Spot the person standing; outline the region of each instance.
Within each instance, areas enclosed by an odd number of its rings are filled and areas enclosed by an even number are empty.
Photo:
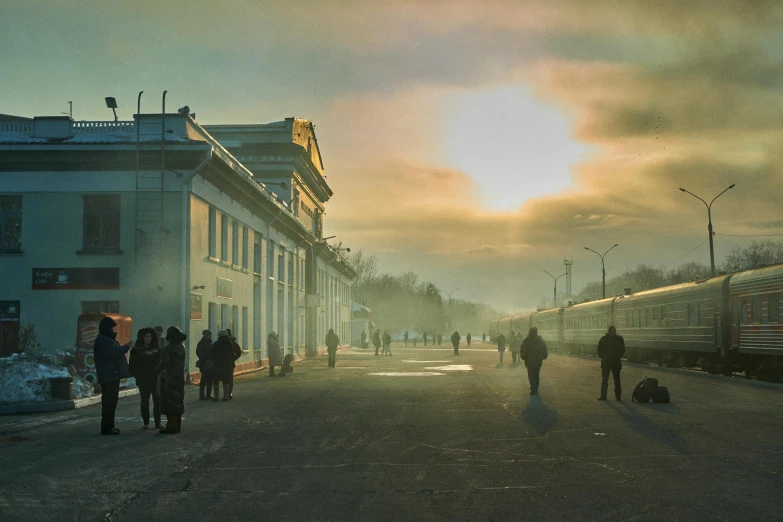
[[[512,356],[512,363],[516,365],[519,361],[519,357],[521,340],[512,330],[508,339],[509,346]]]
[[[101,418],[101,435],[118,435],[121,431],[115,427],[115,414],[119,396],[120,380],[129,377],[130,373],[126,354],[133,346],[132,342],[121,347],[116,340],[116,333],[114,329],[118,324],[110,317],[104,317],[99,324],[99,333],[94,342],[94,359],[98,382],[101,386],[101,403],[102,407]]]
[[[231,329],[226,329],[226,333],[227,332],[232,344],[232,368],[231,375],[229,383],[229,400],[233,399],[234,375],[236,361],[240,358],[242,354],[242,350],[236,339],[233,335]]]
[[[424,346],[427,346],[428,340],[428,333],[425,331],[423,334],[423,340]]]
[[[373,335],[373,343],[375,347],[375,356],[379,356],[379,350],[381,346],[380,330],[378,328],[375,333]]]
[[[187,337],[177,326],[170,326],[166,332],[167,345],[162,351],[161,360],[156,370],[159,375],[158,381],[161,389],[160,398],[163,412],[167,418],[166,427],[158,431],[162,434],[172,434],[181,432],[181,420],[184,413],[185,362],[186,354],[184,344]]]
[[[459,355],[459,346],[461,338],[460,334],[456,331],[452,334],[451,338],[452,346],[453,344],[454,355]]]
[[[540,381],[540,372],[543,362],[548,356],[548,352],[546,344],[542,338],[538,336],[536,326],[529,329],[529,333],[522,343],[520,350],[520,357],[525,360],[525,365],[527,369],[530,386],[530,395],[537,395]]]
[[[234,363],[233,352],[233,346],[229,334],[225,329],[218,332],[218,339],[213,345],[214,362],[213,377],[214,381],[222,383],[223,395],[223,401],[230,401],[230,383],[233,378]],[[213,399],[215,401],[219,401],[219,388],[216,388]]]
[[[408,331],[405,331],[404,335],[404,339],[405,347],[409,346],[408,345],[408,341],[409,335]]]
[[[598,400],[603,401],[607,400],[608,380],[610,371],[613,377],[615,396],[617,401],[622,401],[621,395],[622,389],[621,390],[620,372],[622,368],[621,358],[625,352],[624,337],[617,335],[615,326],[609,326],[607,333],[599,340],[597,352],[601,360],[602,379],[601,384],[601,393]]]
[[[470,347],[471,343],[472,337],[470,333],[470,331],[466,336],[466,340],[468,348]]]
[[[366,346],[366,340],[367,336],[365,331],[363,330],[362,329],[361,336],[361,343],[360,348],[365,348]]]
[[[486,333],[482,333],[482,341],[483,343],[486,342]]]
[[[383,344],[383,351],[389,355],[390,356],[392,356],[391,349],[391,337],[387,330],[385,330],[382,338]]]
[[[213,378],[214,368],[213,349],[212,334],[210,330],[202,330],[202,338],[197,345],[196,354],[198,358],[196,365],[200,370],[201,374],[201,378],[199,384],[199,400],[211,400],[213,388],[217,389],[217,385]]]
[[[340,339],[331,327],[325,338],[325,343],[327,347],[328,359],[328,368],[334,368],[335,366],[337,349],[340,343]]]
[[[143,424],[145,430],[150,428],[150,420],[149,401],[151,395],[153,403],[153,418],[157,429],[161,429],[161,414],[159,402],[159,398],[156,393],[157,377],[156,369],[161,360],[161,352],[155,331],[151,328],[144,328],[138,331],[137,340],[130,352],[129,368],[136,381],[139,392],[141,413]]]
[[[500,333],[497,339],[497,344],[499,355],[500,361],[500,365],[504,364],[503,363],[504,354],[506,347],[506,339],[504,335]]]
[[[442,343],[442,334],[439,333],[437,336],[437,344],[440,346]]]
[[[277,338],[277,334],[273,331],[268,335],[267,344],[269,367],[269,377],[276,377],[275,370],[274,371],[275,366],[282,366],[282,356],[278,339]]]

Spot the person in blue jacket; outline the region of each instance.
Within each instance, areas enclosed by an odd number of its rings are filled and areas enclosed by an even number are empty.
[[[120,380],[130,377],[128,362],[126,354],[135,345],[131,342],[121,347],[116,340],[116,333],[114,329],[118,324],[110,317],[104,317],[99,324],[99,333],[94,342],[94,359],[98,382],[101,386],[102,391],[101,398],[102,411],[101,420],[101,435],[118,435],[121,431],[115,427],[115,413],[119,395]]]

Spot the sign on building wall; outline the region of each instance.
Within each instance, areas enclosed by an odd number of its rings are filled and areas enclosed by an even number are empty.
[[[232,284],[232,280],[224,278],[218,277],[217,280],[217,297],[231,299],[233,295]]]
[[[32,268],[32,289],[67,290],[90,289],[120,289],[119,267],[114,268]]]
[[[0,322],[16,322],[20,321],[20,301],[0,301]]]
[[[190,316],[191,320],[202,320],[202,295],[193,293],[191,293],[190,300]]]

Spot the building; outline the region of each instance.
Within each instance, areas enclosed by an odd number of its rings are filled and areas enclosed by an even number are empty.
[[[325,333],[331,327],[345,339],[351,339],[351,282],[356,274],[341,253],[323,240],[323,212],[332,192],[325,179],[313,126],[309,121],[292,118],[266,125],[202,127],[185,109],[175,114],[142,114],[129,121],[74,122],[69,116],[0,119],[0,268],[5,282],[0,289],[0,318],[5,332],[13,332],[13,323],[33,322],[42,345],[53,351],[75,344],[77,316],[86,311],[114,312],[132,316],[134,327],[178,324],[188,335],[188,369],[197,378],[195,347],[203,329],[231,329],[245,352],[237,363],[238,370],[260,366],[266,358],[266,337],[275,330],[287,353],[313,355],[322,350]]]
[[[352,332],[351,343],[352,345],[361,347],[361,335],[363,331],[366,335],[366,342],[370,342],[373,332],[374,324],[371,320],[371,310],[368,308],[356,302],[352,302]]]

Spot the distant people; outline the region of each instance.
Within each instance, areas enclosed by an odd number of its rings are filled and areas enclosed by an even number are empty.
[[[156,366],[160,363],[161,353],[157,337],[153,328],[143,328],[138,331],[137,339],[135,345],[130,351],[129,365],[131,372],[135,379],[139,391],[141,414],[145,431],[150,428],[150,420],[149,401],[151,395],[153,403],[153,416],[156,428],[161,430],[161,414],[159,400],[156,392],[157,378]]]
[[[155,333],[156,333],[159,344],[159,348],[162,350],[165,346],[165,341],[162,326],[155,326],[154,329]]]
[[[417,346],[418,338],[416,337],[414,337],[413,340],[414,347],[416,347]]]
[[[469,331],[468,334],[466,336],[466,340],[468,348],[470,347],[471,343],[472,337]]]
[[[202,330],[202,339],[197,343],[196,353],[198,360],[196,364],[200,371],[201,377],[199,384],[199,400],[211,400],[213,395],[213,387],[216,389],[218,385],[214,383],[213,374],[214,367],[212,334],[210,330]]]
[[[548,356],[547,346],[543,339],[538,335],[536,326],[529,329],[529,333],[522,343],[520,350],[520,357],[525,360],[525,365],[527,369],[530,386],[530,395],[537,395],[540,381],[540,372],[543,362]]]
[[[442,344],[442,334],[439,333],[437,336],[437,344],[440,345]]]
[[[375,356],[379,356],[379,350],[381,346],[381,337],[380,330],[378,329],[374,332],[373,337],[373,342],[375,349]]]
[[[214,381],[222,384],[223,396],[223,401],[230,401],[230,383],[233,379],[234,364],[233,351],[233,346],[229,334],[225,329],[218,332],[218,340],[213,344],[214,364],[213,377]],[[216,386],[213,399],[215,401],[220,400],[219,387]]]
[[[486,341],[486,334],[484,333],[482,333],[482,343],[485,343]]]
[[[269,333],[267,341],[267,348],[269,364],[269,377],[276,377],[275,370],[275,366],[282,366],[282,356],[278,339],[276,333],[273,331]]]
[[[230,329],[226,329],[232,344],[232,367],[231,376],[229,384],[229,400],[233,398],[234,376],[233,378],[237,359],[241,358],[242,353],[242,349]]]
[[[497,347],[499,354],[500,361],[500,365],[504,364],[503,363],[504,353],[506,349],[506,338],[501,332],[497,338]]]
[[[390,356],[392,356],[391,349],[391,337],[387,330],[385,330],[382,338],[383,344],[383,352],[389,355]]]
[[[625,352],[624,337],[617,335],[615,326],[609,326],[607,333],[601,338],[598,344],[597,352],[601,360],[602,379],[601,384],[601,393],[598,400],[603,401],[607,400],[608,380],[610,371],[613,377],[615,396],[617,401],[622,401],[621,394],[621,387],[620,372],[622,368],[621,358]]]
[[[404,334],[404,339],[405,347],[409,346],[408,345],[409,334],[408,331],[405,331]]]
[[[166,416],[167,420],[165,428],[158,430],[162,434],[173,434],[181,432],[181,420],[185,410],[184,403],[185,373],[185,365],[186,351],[184,345],[187,336],[176,326],[170,326],[166,332],[166,338],[167,344],[161,355],[161,360],[157,368],[158,378],[158,386],[162,411]]]
[[[361,336],[361,343],[360,347],[362,348],[366,348],[366,341],[367,335],[365,331],[363,330],[362,329]]]
[[[335,366],[337,349],[340,343],[339,338],[331,327],[325,338],[325,343],[327,347],[328,359],[328,368],[334,368]]]
[[[423,334],[423,340],[424,346],[427,346],[428,340],[428,333],[425,331]]]
[[[520,337],[512,330],[508,340],[509,346],[512,356],[512,363],[515,364],[519,362],[520,349],[521,341]]]
[[[101,435],[118,435],[121,431],[115,427],[115,414],[119,396],[120,380],[130,377],[130,371],[126,354],[133,346],[132,342],[121,347],[116,340],[116,333],[114,329],[118,324],[110,317],[104,317],[99,324],[99,333],[94,342],[94,360],[98,382],[101,386]]]
[[[461,339],[461,337],[457,330],[452,334],[451,338],[452,346],[453,344],[454,355],[459,355],[459,346]]]

